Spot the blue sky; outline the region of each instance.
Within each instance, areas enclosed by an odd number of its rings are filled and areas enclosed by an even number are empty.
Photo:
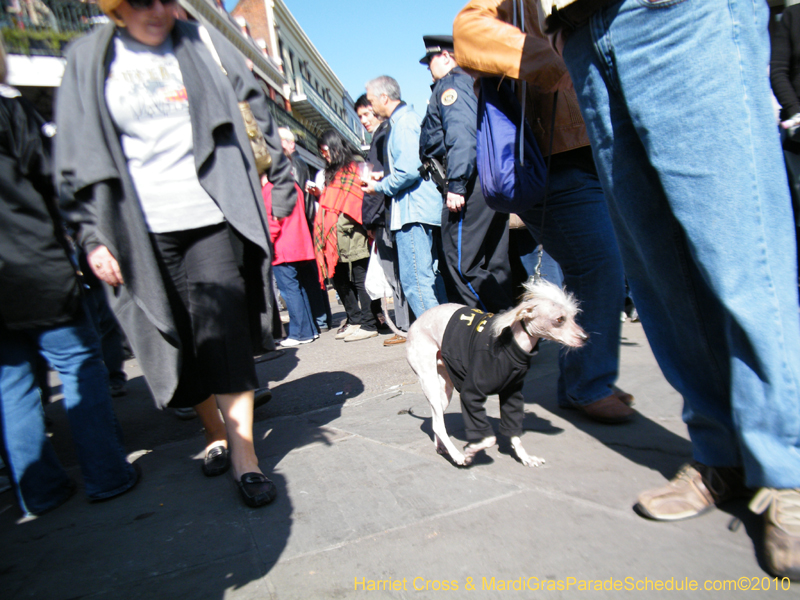
[[[468,0],[394,0],[390,1],[368,0],[284,0],[288,8],[354,100],[362,93],[365,82],[379,75],[390,75],[399,82],[404,100],[413,105],[418,114],[424,115],[432,81],[426,68],[418,63],[424,52],[422,36],[428,34],[452,34],[452,20]],[[237,0],[225,0],[228,11],[234,7]]]

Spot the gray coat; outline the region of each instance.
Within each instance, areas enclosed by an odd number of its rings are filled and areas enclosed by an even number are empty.
[[[116,288],[106,286],[113,311],[128,336],[158,406],[163,407],[174,400],[181,367],[181,344],[136,191],[130,177],[120,140],[105,101],[105,82],[113,54],[114,24],[108,24],[71,44],[67,53],[67,65],[57,99],[56,180],[63,212],[76,229],[76,240],[88,252],[103,244],[119,262],[125,284]],[[228,76],[223,73],[204,44],[195,25],[177,20],[173,32],[174,52],[180,66],[189,101],[195,163],[199,181],[220,208],[245,249],[243,264],[255,265],[258,282],[246,276],[247,285],[259,288],[248,295],[261,313],[261,323],[270,325],[273,317],[271,287],[262,283],[269,280],[272,253],[260,183],[237,101],[248,100],[267,140],[274,161],[269,176],[273,184],[273,211],[278,219],[291,213],[296,199],[289,162],[283,156],[277,129],[268,110],[264,93],[233,46],[215,31],[209,31]],[[192,398],[175,398],[174,405],[190,405],[204,399],[195,394]],[[273,344],[269,332],[260,340],[267,346]]]

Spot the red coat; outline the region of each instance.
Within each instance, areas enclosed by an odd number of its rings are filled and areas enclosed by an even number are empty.
[[[301,189],[295,184],[297,199],[292,213],[287,217],[279,221],[272,216],[271,196],[272,184],[268,182],[262,189],[262,194],[267,214],[271,240],[274,247],[274,256],[272,265],[310,260],[315,260],[314,247],[305,213],[303,195]]]

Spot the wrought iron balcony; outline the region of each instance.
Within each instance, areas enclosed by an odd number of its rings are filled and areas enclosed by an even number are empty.
[[[73,39],[88,32],[95,24],[108,20],[95,4],[76,0],[6,0],[5,6],[0,13],[0,27],[8,53],[32,56],[62,56],[64,47]]]
[[[324,130],[333,127],[356,149],[360,149],[362,140],[349,128],[344,120],[333,110],[319,93],[315,90],[313,86],[303,79],[302,83],[291,97],[292,110],[308,121],[318,130],[317,135],[321,134]]]

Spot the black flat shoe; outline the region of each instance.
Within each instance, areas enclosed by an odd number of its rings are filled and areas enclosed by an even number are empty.
[[[263,405],[269,402],[272,398],[272,393],[268,387],[263,387],[255,390],[254,395],[254,408],[258,408]]]
[[[249,506],[255,508],[265,505],[273,501],[277,494],[277,490],[275,484],[262,474],[253,472],[244,474],[237,483],[243,500]]]
[[[209,449],[205,455],[202,467],[203,473],[208,477],[212,477],[224,474],[230,467],[230,461],[229,452],[225,445],[216,445]]]

